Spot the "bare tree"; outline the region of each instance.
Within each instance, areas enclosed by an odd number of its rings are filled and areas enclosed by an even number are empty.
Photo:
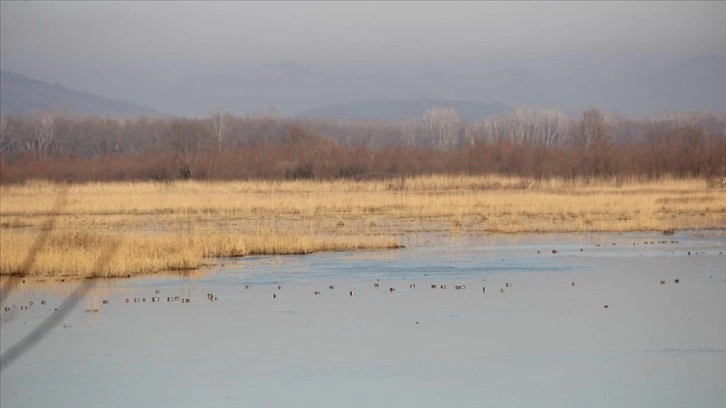
[[[542,124],[540,141],[547,146],[555,145],[559,145],[563,143],[568,127],[568,121],[564,112],[556,109],[544,109],[539,111]]]
[[[226,141],[227,135],[231,127],[232,118],[229,113],[222,109],[216,109],[212,114],[211,119],[213,131],[215,138],[216,138],[219,151],[221,154],[222,148]]]
[[[564,140],[568,127],[568,121],[564,112],[554,109],[532,109],[517,107],[504,116],[496,116],[486,119],[477,127],[471,127],[470,132],[484,133],[490,140],[506,140],[522,144],[543,144],[547,146],[561,144]]]
[[[55,135],[55,118],[53,113],[49,111],[41,111],[36,114],[34,118],[35,132],[34,134],[33,147],[36,151],[40,159],[44,159],[47,155],[47,153]]]
[[[407,144],[416,148],[419,131],[421,127],[419,121],[414,118],[402,122],[401,127],[401,131]]]
[[[2,153],[10,148],[13,143],[10,137],[8,123],[7,125],[8,120],[4,117],[0,117],[0,153]]]
[[[440,108],[434,107],[429,109],[424,113],[422,118],[431,139],[435,148],[439,150],[449,150],[454,147],[461,123],[461,119],[453,108]]]
[[[167,142],[169,146],[174,154],[178,172],[182,178],[196,178],[199,174],[201,157],[203,152],[209,145],[211,141],[208,137],[204,127],[201,121],[194,119],[184,119],[176,118],[171,121],[167,135]]]
[[[608,136],[607,127],[604,116],[602,114],[598,109],[588,109],[582,113],[582,114],[578,130],[575,136],[575,143],[578,147],[587,149],[600,144],[607,142]]]

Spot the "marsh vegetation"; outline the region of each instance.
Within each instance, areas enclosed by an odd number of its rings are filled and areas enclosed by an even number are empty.
[[[37,181],[0,186],[0,251],[0,274],[9,275],[68,277],[122,277],[166,271],[193,269],[203,266],[206,258],[243,256],[255,254],[304,254],[314,252],[398,248],[401,235],[428,232],[455,234],[577,232],[671,231],[685,229],[720,229],[726,225],[726,189],[710,187],[704,179],[662,179],[650,181],[614,179],[539,179],[493,176],[426,176],[360,181],[347,180],[122,182],[72,184]],[[113,249],[114,256],[99,270],[94,270],[97,258]],[[41,235],[47,237],[42,247],[33,249]],[[26,259],[31,251],[37,251],[33,261]]]

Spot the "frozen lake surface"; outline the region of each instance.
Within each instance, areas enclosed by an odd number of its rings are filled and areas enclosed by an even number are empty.
[[[558,234],[468,237],[417,236],[404,239],[405,250],[217,260],[218,266],[193,277],[163,277],[97,281],[87,294],[39,343],[1,370],[1,407],[243,407],[614,407],[722,407],[726,398],[726,238],[722,231],[665,236],[660,234]],[[18,285],[3,303],[0,344],[3,354],[50,316],[77,284],[39,284],[30,282]],[[211,292],[218,300],[206,299]]]

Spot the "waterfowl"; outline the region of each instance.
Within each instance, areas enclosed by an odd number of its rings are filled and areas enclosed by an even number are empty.
[[[456,290],[460,290],[465,289],[465,285],[456,285],[455,288]]]
[[[395,291],[395,288],[391,287],[389,288],[389,292],[391,292]]]
[[[486,287],[483,287],[482,290],[482,292],[486,292],[487,291]]]
[[[409,288],[415,288],[415,284],[411,284],[410,283]]]
[[[665,280],[660,280],[660,284],[662,285],[665,284]]]
[[[505,287],[510,287],[513,285],[510,283],[505,283]]]
[[[676,283],[679,283],[680,282],[679,278],[677,278],[673,281]]]
[[[571,282],[571,286],[574,287],[575,286],[575,282]]]
[[[45,299],[44,301],[43,299],[41,302],[42,305],[45,305],[46,303]]]
[[[350,292],[349,290],[349,295],[352,297],[354,294],[355,293],[351,290]]]
[[[102,300],[102,304],[108,304],[109,303],[108,300],[104,300],[106,299]]]
[[[334,289],[334,285],[330,285],[329,288],[329,289],[333,290]]]
[[[314,295],[318,295],[322,293],[321,292],[316,290],[315,292],[314,290]]]
[[[374,282],[374,287],[377,288],[381,285],[377,282],[375,284]]]

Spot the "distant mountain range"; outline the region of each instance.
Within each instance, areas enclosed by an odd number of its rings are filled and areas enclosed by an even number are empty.
[[[127,101],[112,99],[92,94],[87,92],[69,89],[61,85],[52,84],[7,71],[0,71],[0,114],[4,115],[21,114],[31,114],[36,111],[47,110],[63,114],[71,114],[85,116],[128,117],[146,115],[154,116],[159,114],[156,110],[147,106]]]
[[[364,69],[307,65],[292,62],[211,69],[199,75],[181,74],[155,77],[132,77],[111,72],[98,73],[97,82],[112,74],[118,79],[105,93],[148,103],[171,115],[207,117],[213,109],[222,108],[235,115],[243,115],[275,107],[285,116],[308,118],[369,119],[403,119],[420,116],[430,107],[453,107],[465,120],[472,121],[507,112],[509,107],[549,107],[576,113],[591,107],[625,114],[650,115],[662,112],[685,112],[705,109],[726,112],[726,55],[706,55],[673,64],[651,66],[635,71],[641,74],[616,74],[597,77],[551,69],[544,71],[528,65],[498,68],[485,62],[454,67],[385,67]],[[72,114],[123,117],[142,115],[161,115],[153,108],[141,104],[108,98],[48,83],[2,70],[0,77],[0,111],[3,115],[32,112],[43,109]],[[617,70],[611,61],[608,66],[604,61],[601,71]],[[578,65],[566,58],[558,66]],[[626,65],[630,62],[624,59],[619,65]]]
[[[407,100],[375,100],[329,105],[312,109],[299,113],[296,117],[307,118],[334,119],[350,120],[367,119],[402,120],[413,118],[420,118],[426,110],[433,107],[452,108],[457,112],[459,116],[468,121],[478,121],[494,115],[505,114],[510,108],[501,104],[489,104],[469,101],[436,99],[409,99]]]

